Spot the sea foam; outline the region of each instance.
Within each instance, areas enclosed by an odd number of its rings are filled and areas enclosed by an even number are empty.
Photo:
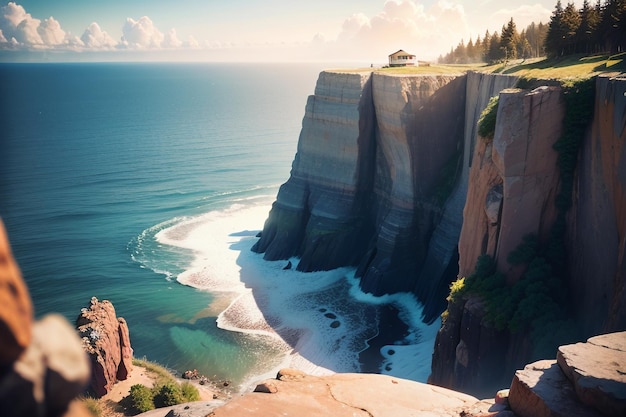
[[[375,297],[360,290],[352,268],[340,268],[329,271],[305,273],[285,268],[289,261],[264,261],[262,256],[250,250],[269,211],[269,199],[254,199],[235,203],[226,209],[212,211],[199,216],[182,219],[156,233],[156,240],[161,244],[193,251],[193,260],[177,278],[180,283],[216,294],[227,295],[231,300],[229,306],[218,315],[218,328],[262,337],[265,344],[270,337],[273,341],[272,358],[250,370],[249,381],[273,375],[279,367],[293,367],[312,374],[322,375],[337,372],[359,372],[361,368],[359,354],[369,347],[367,341],[378,335],[379,309],[392,304],[399,312],[399,317],[408,325],[408,333],[401,339],[380,349],[381,373],[425,382],[430,372],[431,357],[434,340],[439,322],[427,327],[421,320],[422,307],[412,294],[405,293]],[[290,259],[294,266],[298,259]]]

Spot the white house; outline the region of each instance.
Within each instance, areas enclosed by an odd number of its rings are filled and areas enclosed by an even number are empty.
[[[393,53],[388,56],[389,60],[389,67],[408,66],[417,66],[418,62],[415,55],[410,54],[402,50],[398,50],[397,52]]]

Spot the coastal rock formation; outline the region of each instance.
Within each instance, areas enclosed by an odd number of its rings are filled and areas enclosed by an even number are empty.
[[[58,315],[49,315],[36,322],[32,323],[32,309],[28,291],[11,253],[3,224],[0,221],[0,328],[2,332],[0,336],[0,351],[2,355],[0,370],[0,414],[13,417],[43,417],[48,416],[71,417],[89,417],[89,413],[75,398],[81,393],[89,377],[89,366],[79,340],[74,330],[65,319]]]
[[[357,276],[361,276],[361,287],[364,291],[379,295],[401,291],[413,291],[418,284],[419,272],[426,257],[429,239],[440,219],[443,202],[437,202],[438,193],[443,187],[440,173],[449,163],[453,182],[462,138],[465,95],[465,78],[456,76],[397,76],[375,73],[373,81],[373,102],[376,118],[376,152],[373,191],[374,198],[372,214],[375,233],[371,238],[367,253],[358,265]]]
[[[117,318],[113,305],[108,300],[98,301],[97,297],[92,297],[88,308],[83,308],[76,321],[76,327],[82,340],[82,345],[91,362],[92,374],[89,389],[95,395],[100,397],[106,394],[117,380],[125,380],[132,369],[132,351],[128,328],[123,318]]]
[[[309,98],[291,176],[281,188],[254,250],[273,260],[300,256],[299,271],[325,270],[340,266],[355,266],[362,290],[377,295],[405,291],[414,293],[423,304],[423,321],[431,324],[444,309],[450,281],[473,273],[479,255],[490,255],[509,286],[519,281],[526,265],[511,265],[507,257],[529,235],[536,235],[538,244],[545,246],[558,225],[558,250],[565,248],[558,274],[564,276],[561,305],[578,322],[582,336],[626,328],[626,78],[606,76],[597,78],[594,119],[583,144],[575,174],[561,176],[559,156],[553,146],[561,134],[566,113],[564,94],[556,81],[537,82],[532,90],[508,89],[518,81],[515,77],[472,73],[446,76],[422,75],[395,75],[384,72],[321,72],[314,95]],[[487,322],[484,303],[478,298],[450,307],[435,344],[431,382],[459,389],[477,389],[486,380],[500,386],[502,376],[527,363],[536,352],[527,332],[497,331]],[[478,137],[476,126],[480,113],[493,95],[500,96],[493,140]],[[563,184],[574,184],[572,209],[565,215],[569,197],[560,195]]]
[[[572,305],[576,305],[577,317],[587,335],[626,329],[626,77],[598,76],[596,83],[594,117],[589,132],[582,145],[574,187],[573,204],[568,217],[568,267],[571,274],[570,294]]]
[[[369,194],[373,177],[374,142],[371,73],[338,73],[322,72],[319,77],[314,94],[308,98],[297,151],[289,180],[281,186],[260,238],[253,248],[255,252],[264,253],[264,258],[270,260],[286,259],[293,256],[301,257],[296,269],[303,271],[324,270],[347,265],[355,265],[363,253],[371,231],[367,229],[366,219],[368,214]]]
[[[429,239],[441,217],[443,201],[437,204],[437,195],[442,187],[438,175],[447,165],[452,165],[451,176],[454,183],[463,134],[465,93],[465,78],[460,76],[397,76],[374,73],[325,72],[320,74],[314,95],[308,99],[297,151],[289,180],[281,187],[258,242],[254,245],[253,250],[264,254],[265,259],[275,260],[299,256],[298,270],[307,271],[331,269],[340,266],[358,266],[357,271],[363,290],[377,295],[415,289],[419,271],[426,257]],[[438,296],[438,305],[429,316],[434,318],[443,309]],[[455,275],[455,271],[445,278],[444,289]],[[430,291],[424,291],[424,298],[430,297]]]

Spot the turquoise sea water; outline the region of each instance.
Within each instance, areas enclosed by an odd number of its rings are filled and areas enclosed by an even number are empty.
[[[285,263],[268,263],[249,251],[280,184],[287,179],[296,147],[307,96],[313,93],[318,72],[325,66],[318,64],[8,64],[0,65],[0,210],[17,260],[28,284],[38,317],[56,311],[73,321],[92,296],[112,301],[119,315],[127,319],[136,356],[154,360],[180,372],[194,367],[207,376],[241,382],[279,366],[294,346],[302,353],[294,363],[310,370],[358,371],[358,352],[367,346],[366,340],[376,335],[379,305],[409,305],[414,301],[374,300],[357,291],[348,269],[310,275],[281,270]],[[431,339],[415,330],[403,345]],[[407,306],[405,321],[412,320]],[[396,372],[407,365],[395,365]]]

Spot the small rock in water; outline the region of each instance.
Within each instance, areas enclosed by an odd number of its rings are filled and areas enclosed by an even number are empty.
[[[292,268],[292,264],[290,260],[285,267],[284,266],[283,270],[290,270]]]

